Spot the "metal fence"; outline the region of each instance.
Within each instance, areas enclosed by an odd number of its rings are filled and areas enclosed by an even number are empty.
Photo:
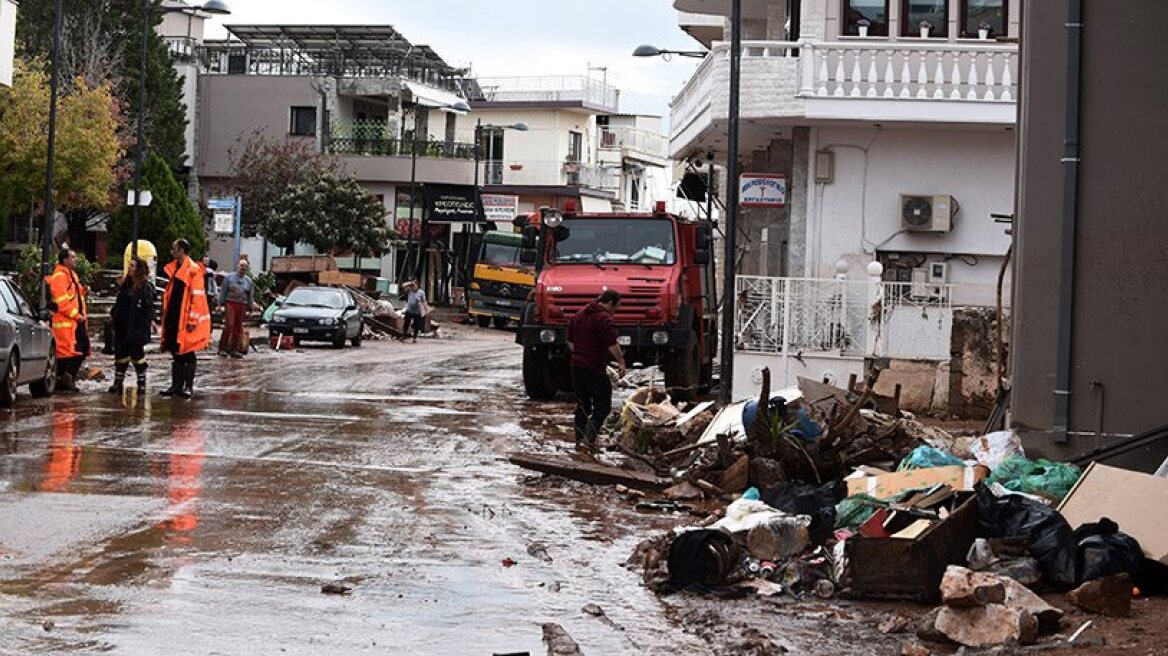
[[[948,359],[952,324],[952,298],[955,285],[875,282],[847,280],[738,276],[736,286],[735,342],[738,351],[769,354],[831,354],[843,357],[880,357],[934,359]]]

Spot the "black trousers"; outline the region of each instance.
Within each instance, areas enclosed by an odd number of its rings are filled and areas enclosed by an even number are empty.
[[[605,372],[573,367],[571,371],[573,390],[577,400],[574,419],[575,436],[578,441],[593,442],[599,433],[612,409],[612,390],[610,380]]]

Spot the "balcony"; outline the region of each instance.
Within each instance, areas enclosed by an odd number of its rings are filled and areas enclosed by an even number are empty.
[[[647,158],[652,161],[665,160],[667,156],[667,142],[664,136],[655,132],[629,126],[607,126],[600,129],[600,147],[602,151],[609,150],[621,152],[623,156],[643,159]]]
[[[326,150],[329,154],[338,155],[391,157],[412,157],[414,147],[418,158],[430,158],[472,160],[474,156],[474,144],[428,140],[406,140],[388,136],[386,124],[381,121],[333,121],[326,137]]]
[[[741,118],[826,121],[839,120],[929,122],[1010,125],[1016,121],[1018,54],[1015,45],[896,42],[868,43],[777,42],[743,41],[740,104]],[[671,104],[670,152],[676,157],[728,115],[729,44],[719,42]]]
[[[504,105],[519,105],[580,107],[602,112],[615,113],[619,111],[619,90],[601,81],[583,76],[517,76],[505,77],[478,78],[476,93],[471,96],[471,101]]]
[[[484,162],[484,184],[496,186],[547,187],[582,187],[595,190],[615,192],[620,186],[619,168],[592,165],[580,162],[548,161],[511,161],[489,160]]]

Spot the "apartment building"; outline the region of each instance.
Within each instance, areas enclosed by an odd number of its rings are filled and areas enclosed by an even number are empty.
[[[997,281],[1010,243],[1007,227],[990,215],[1013,213],[1021,0],[744,0],[742,19],[739,170],[774,177],[787,194],[781,203],[742,207],[739,214],[740,275],[780,280],[772,291],[791,288],[792,315],[776,303],[738,307],[743,318],[775,317],[769,326],[740,325],[740,332],[773,343],[769,353],[791,353],[781,370],[814,378],[861,372],[864,356],[909,357],[945,362],[951,353],[946,318],[935,336],[922,341],[918,326],[896,330],[897,320],[870,321],[871,305],[879,297],[866,287],[873,272],[888,294],[880,305],[885,311],[897,304],[937,308],[943,315],[958,305],[994,305]],[[675,0],[681,28],[708,49],[708,55],[671,103],[669,155],[680,161],[713,152],[718,163],[725,163],[729,89],[729,2],[725,0]],[[750,372],[762,359],[736,369],[735,389],[751,387]],[[810,353],[833,352],[836,359],[805,365]],[[739,347],[748,354],[757,342],[743,337]],[[853,295],[840,291],[848,281],[859,285]]]
[[[13,0],[0,0],[0,86],[11,86],[12,82],[16,24],[17,16],[17,2]]]

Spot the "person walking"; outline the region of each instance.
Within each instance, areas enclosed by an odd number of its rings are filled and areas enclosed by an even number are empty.
[[[222,357],[230,356],[241,359],[246,353],[247,347],[244,341],[244,321],[251,311],[258,308],[254,298],[254,281],[248,276],[249,264],[245,258],[238,262],[238,270],[225,276],[219,295],[219,305],[225,309],[224,325],[218,349],[218,355]]]
[[[429,312],[425,292],[420,289],[417,282],[411,280],[403,284],[406,294],[405,319],[401,341],[405,341],[410,335],[412,329],[413,344],[417,342],[417,338],[424,328],[425,317]]]
[[[623,378],[626,372],[623,353],[618,343],[618,331],[612,315],[620,303],[620,294],[613,290],[606,290],[598,298],[581,309],[569,322],[567,336],[570,352],[570,368],[572,384],[577,401],[574,417],[574,427],[577,446],[592,450],[596,448],[596,439],[611,411],[612,403],[612,386],[607,374],[607,366],[610,359],[616,361],[619,376]]]
[[[196,353],[209,346],[211,333],[211,317],[204,284],[205,280],[203,267],[189,257],[191,246],[188,240],[180,239],[173,243],[171,253],[174,259],[165,266],[164,271],[169,280],[162,302],[163,321],[161,341],[163,351],[173,354],[171,387],[161,392],[162,397],[177,396],[189,399],[193,394],[193,386],[197,365]]]
[[[77,257],[75,252],[66,247],[58,253],[58,263],[51,274],[45,278],[48,289],[48,306],[52,313],[52,328],[56,349],[58,385],[56,390],[70,392],[79,392],[76,382],[83,362],[90,354],[90,340],[88,335],[86,298],[88,291],[76,274]]]
[[[220,295],[220,291],[216,281],[218,273],[219,266],[217,262],[208,256],[204,256],[201,261],[204,272],[204,287],[207,294],[209,306],[213,313],[218,309],[217,301]]]
[[[142,258],[133,258],[129,270],[118,289],[118,294],[110,317],[113,329],[115,348],[115,373],[113,385],[107,391],[112,394],[121,394],[124,389],[125,378],[130,364],[134,366],[137,382],[137,389],[140,396],[145,394],[147,383],[147,363],[144,348],[151,338],[155,304],[155,289],[150,280],[149,266]]]

